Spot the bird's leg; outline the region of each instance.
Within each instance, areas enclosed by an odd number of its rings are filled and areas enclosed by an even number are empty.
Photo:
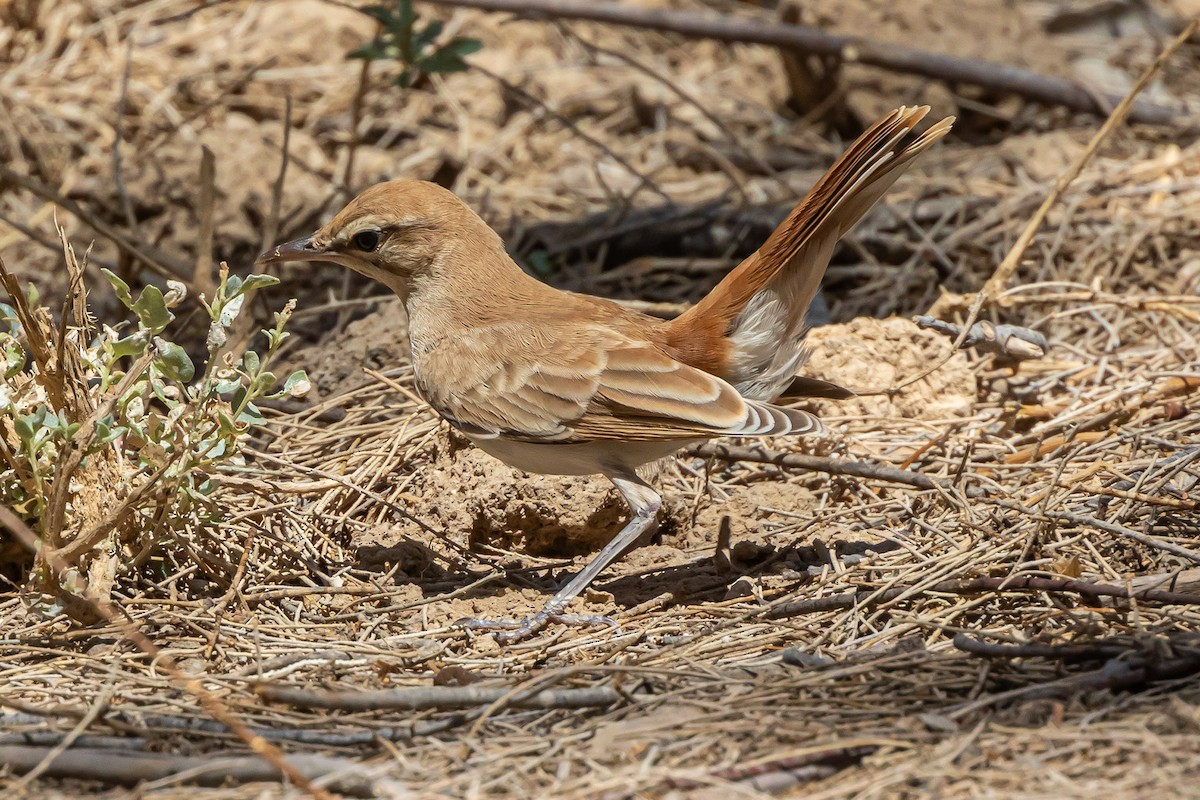
[[[594,615],[566,615],[561,612],[577,596],[614,560],[628,547],[655,524],[661,505],[661,497],[653,488],[631,472],[608,475],[630,507],[632,515],[625,527],[603,548],[583,570],[560,589],[540,612],[520,620],[490,620],[471,618],[459,620],[456,625],[473,629],[504,629],[508,631],[495,637],[502,643],[517,641],[539,631],[552,621],[568,624],[599,624],[616,625],[609,617]]]

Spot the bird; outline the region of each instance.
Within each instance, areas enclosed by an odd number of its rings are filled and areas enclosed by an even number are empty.
[[[527,275],[507,253],[501,237],[452,192],[433,183],[397,179],[368,187],[316,232],[271,248],[256,259],[259,266],[291,261],[330,261],[378,281],[399,297],[407,312],[412,369],[419,394],[448,423],[486,453],[526,473],[607,476],[629,507],[628,523],[537,612],[514,620],[465,619],[459,625],[493,632],[502,643],[523,639],[554,623],[613,622],[607,618],[566,614],[567,605],[625,550],[656,524],[663,498],[636,470],[694,443],[725,436],[801,436],[824,431],[815,415],[775,402],[786,397],[851,397],[849,389],[799,373],[807,358],[805,317],[839,239],[875,204],[915,158],[948,133],[955,119],[947,116],[918,135],[914,131],[930,107],[901,107],[882,117],[853,142],[755,252],[730,271],[707,295],[671,321],[649,316],[603,298],[560,290]]]

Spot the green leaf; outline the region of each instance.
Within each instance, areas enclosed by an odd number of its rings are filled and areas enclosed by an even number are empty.
[[[290,375],[286,380],[283,386],[283,392],[290,396],[299,398],[304,396],[307,392],[311,390],[311,384],[305,370],[298,370]]]
[[[480,40],[463,37],[456,37],[445,45],[439,48],[439,52],[448,50],[461,57],[473,54],[482,50],[483,44]]]
[[[33,414],[16,418],[13,423],[14,428],[19,438],[23,443],[28,444],[33,438],[36,432],[35,425],[36,418]]]
[[[8,333],[14,336],[19,335],[20,329],[19,319],[15,310],[12,306],[4,303],[0,303],[0,322],[4,323]]]
[[[274,373],[269,371],[265,371],[256,376],[251,386],[251,394],[257,396],[269,389],[276,383],[277,379]]]
[[[260,359],[257,353],[253,351],[247,351],[244,355],[242,361],[243,368],[247,374],[254,375],[259,371],[260,365]]]
[[[40,424],[42,428],[48,431],[53,431],[62,427],[63,421],[51,410],[47,406],[42,406],[39,410],[41,419]]]
[[[112,434],[112,425],[104,420],[98,420],[95,425],[93,437],[93,441],[91,447],[94,448],[98,445],[106,443],[106,438]]]
[[[170,380],[185,383],[189,382],[195,377],[195,368],[193,363],[184,348],[174,343],[156,339],[155,344],[158,355],[156,363],[164,376]]]
[[[156,286],[150,285],[143,290],[138,299],[131,307],[144,327],[152,334],[159,334],[174,319],[174,315],[167,309],[163,294]]]
[[[243,406],[247,401],[248,387],[240,384],[234,391],[233,395],[230,399],[230,404],[233,409],[237,409]]]
[[[373,5],[362,8],[361,12],[376,19],[382,24],[386,26],[391,22],[392,16],[390,9],[382,5]]]
[[[145,351],[147,342],[146,336],[143,332],[139,332],[128,337],[114,341],[110,346],[111,352],[114,358],[129,356],[139,355]]]
[[[242,283],[239,290],[239,294],[246,294],[254,290],[276,285],[280,283],[280,279],[272,275],[258,274],[253,274],[247,276]]]
[[[240,375],[231,379],[221,380],[216,381],[213,387],[214,392],[223,395],[234,391],[242,386]]]
[[[245,294],[239,294],[228,301],[223,307],[218,320],[219,325],[225,327],[230,327],[241,311],[245,298]],[[221,344],[225,341],[222,339]]]
[[[385,45],[376,40],[348,52],[345,58],[373,61],[387,58],[387,51]]]
[[[265,420],[258,408],[252,403],[248,403],[245,408],[238,416],[236,422],[253,426],[264,424]]]
[[[123,426],[113,425],[111,416],[104,419],[97,422],[95,429],[95,438],[93,444],[93,448],[107,444],[113,441],[127,431]]]
[[[128,308],[133,309],[133,302],[129,285],[111,271],[105,268],[101,268],[101,272],[105,276],[112,286],[115,293],[119,300]]]
[[[24,366],[26,358],[23,350],[15,341],[7,343],[4,350],[5,372],[5,379],[10,378],[22,369]]]
[[[218,411],[219,432],[223,435],[228,436],[237,432],[237,427],[233,419],[225,411]]]
[[[52,429],[45,427],[35,429],[33,441],[28,445],[32,451],[36,451],[40,448],[41,444],[49,440],[53,432]]]
[[[422,48],[433,42],[441,33],[444,28],[443,22],[439,20],[434,20],[423,29],[416,37],[416,41],[418,48]]]
[[[461,72],[467,69],[467,65],[457,53],[447,49],[441,49],[418,61],[417,66],[424,73],[431,74]]]
[[[225,297],[234,297],[240,294],[241,289],[242,279],[237,275],[229,275],[225,283]]]

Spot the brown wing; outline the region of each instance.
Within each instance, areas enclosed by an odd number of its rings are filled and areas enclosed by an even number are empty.
[[[681,440],[727,435],[761,435],[820,431],[820,421],[807,413],[746,400],[726,381],[675,360],[650,343],[632,341],[610,328],[581,326],[549,332],[542,328],[509,324],[501,331],[493,328],[460,337],[439,358],[444,365],[458,364],[450,378],[439,373],[437,392],[426,391],[426,397],[447,420],[464,431],[481,436],[504,436],[530,441],[563,443],[602,440]],[[476,337],[489,343],[486,365],[472,346]]]

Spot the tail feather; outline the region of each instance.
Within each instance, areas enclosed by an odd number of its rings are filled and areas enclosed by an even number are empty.
[[[744,397],[772,400],[787,388],[807,357],[803,344],[805,312],[816,293],[839,238],[865,215],[917,156],[949,131],[954,118],[943,119],[896,153],[897,146],[928,113],[928,106],[896,109],[867,130],[825,174],[756,252],[743,261],[704,299],[668,325],[667,342],[686,362],[731,381]]]
[[[805,376],[795,376],[782,391],[780,398],[818,398],[843,400],[856,396],[855,392],[847,388],[831,382]]]
[[[820,434],[826,429],[816,416],[804,411],[776,406],[768,403],[747,400],[747,419],[737,430],[728,431],[729,435],[745,436],[804,435]]]

